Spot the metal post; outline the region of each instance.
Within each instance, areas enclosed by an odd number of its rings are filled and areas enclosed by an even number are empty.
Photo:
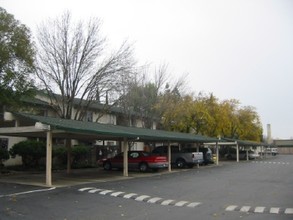
[[[46,185],[48,186],[52,186],[52,131],[48,131],[47,133],[46,148]]]
[[[123,176],[129,177],[128,176],[128,143],[126,138],[124,138],[123,143]]]
[[[168,171],[171,172],[171,145],[169,141],[168,144]]]
[[[197,152],[199,152],[199,144],[196,144],[197,148]],[[197,168],[199,169],[199,165],[200,166],[198,162],[197,164]]]
[[[237,162],[239,162],[239,146],[237,142],[236,144],[236,150]]]
[[[249,161],[249,156],[248,149],[246,149],[246,160]]]
[[[219,165],[219,146],[217,141],[216,144],[216,165]]]

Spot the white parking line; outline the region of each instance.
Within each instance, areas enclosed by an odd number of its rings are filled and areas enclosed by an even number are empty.
[[[146,195],[142,195],[138,197],[134,200],[139,201],[143,201],[145,199],[150,198],[150,196]]]
[[[231,205],[227,207],[226,210],[227,211],[233,211],[239,206],[233,205]]]
[[[265,207],[256,207],[254,211],[256,213],[263,213],[265,209]]]
[[[101,189],[92,189],[87,192],[91,193],[95,193],[103,190]]]
[[[178,201],[172,200],[170,199],[166,200],[160,197],[155,197],[151,198],[151,196],[147,195],[139,195],[135,193],[127,193],[119,191],[115,192],[112,190],[100,189],[89,187],[87,188],[82,188],[77,191],[79,191],[83,192],[88,190],[88,193],[94,193],[98,192],[98,194],[103,195],[109,195],[114,197],[118,197],[119,196],[126,199],[134,199],[135,201],[144,202],[155,204],[165,205],[163,206],[171,205],[179,207],[183,207],[183,206],[191,208],[195,208],[195,207],[200,205],[202,203],[198,202]]]
[[[252,206],[243,206],[240,210],[240,212],[249,212],[249,211],[251,207]]]
[[[278,214],[280,210],[280,208],[275,207],[271,207],[273,208],[270,208],[270,213],[273,214]]]
[[[168,205],[175,200],[166,200],[162,202],[161,205],[167,206]]]
[[[282,161],[278,162],[274,162],[262,161],[252,161],[252,163],[265,164],[271,164],[286,165],[290,165],[290,162],[280,162]]]
[[[99,194],[104,195],[108,194],[109,193],[113,192],[113,190],[106,190],[99,192]]]
[[[93,189],[97,189],[96,188],[90,187],[85,187],[87,188],[82,188],[77,191],[80,191],[81,192]]]
[[[201,204],[202,203],[197,202],[193,202],[189,204],[188,203],[187,207],[195,208],[197,206]]]
[[[174,206],[181,207],[188,203],[188,201],[180,201],[174,204],[176,205]]]
[[[118,191],[120,192],[115,192],[111,194],[111,196],[118,197],[120,195],[125,193],[126,192],[122,192]]]
[[[135,193],[130,193],[125,195],[124,194],[123,198],[130,199],[132,197],[138,195]]]
[[[163,198],[157,197],[155,197],[150,199],[146,202],[149,203],[155,203],[162,199]]]
[[[33,193],[40,192],[50,191],[56,189],[56,187],[52,187],[52,188],[35,190],[27,191],[23,192],[15,193],[4,195],[0,195],[0,199],[2,197],[8,197],[21,195]]]
[[[267,208],[263,206],[260,206],[253,208],[250,206],[243,206],[238,208],[238,206],[234,205],[229,205],[231,206],[227,206],[226,211],[236,211],[243,212],[262,213],[279,214],[293,214],[293,208],[285,208],[275,207]],[[283,210],[285,211],[282,211]]]
[[[293,208],[289,208],[285,209],[285,212],[283,213],[288,214],[293,214]]]

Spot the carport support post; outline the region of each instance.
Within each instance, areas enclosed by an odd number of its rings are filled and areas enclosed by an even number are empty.
[[[48,131],[47,133],[46,148],[46,185],[50,187],[51,185],[52,187],[52,131]]]
[[[237,142],[236,144],[236,152],[237,162],[239,162],[239,146]]]
[[[216,165],[219,165],[219,145],[217,141],[216,144]]]
[[[128,143],[126,138],[124,138],[123,141],[123,176],[129,177],[128,176]]]
[[[246,160],[249,161],[249,155],[248,151],[250,150],[246,149]]]
[[[171,172],[171,145],[169,141],[168,144],[168,171]]]

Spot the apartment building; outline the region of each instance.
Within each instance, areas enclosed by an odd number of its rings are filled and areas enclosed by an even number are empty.
[[[74,99],[73,107],[71,115],[75,116],[78,111],[78,114],[83,114],[82,120],[84,121],[97,123],[118,125],[134,127],[144,127],[144,122],[138,114],[134,112],[130,112],[118,107],[109,105],[94,101],[86,108],[86,111],[79,109],[88,104],[86,101],[79,99]],[[20,111],[29,113],[31,114],[49,117],[59,117],[55,107],[61,104],[56,102],[58,99],[58,95],[56,95],[57,99],[53,100],[44,92],[38,92],[35,98],[23,100],[26,107],[21,109]],[[94,155],[93,158],[98,159],[102,157],[110,157],[121,151],[121,147],[117,141],[109,140],[81,141],[77,139],[72,139],[72,145],[83,145],[90,146]],[[10,149],[14,144],[27,139],[24,137],[16,137],[0,136],[0,147]],[[6,166],[21,165],[21,158],[17,157],[15,158],[11,158],[3,163]],[[134,150],[143,150],[146,145],[142,142],[131,143],[130,148]],[[65,139],[55,139],[53,145],[65,145]],[[156,122],[155,119],[152,123],[151,129],[156,129]],[[73,116],[71,119],[74,120]]]

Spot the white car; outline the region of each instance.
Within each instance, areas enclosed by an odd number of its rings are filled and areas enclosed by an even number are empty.
[[[265,154],[271,154],[272,156],[276,156],[278,153],[278,149],[276,148],[267,148],[265,152],[267,153]]]
[[[249,152],[248,150],[248,158],[249,160],[254,159],[256,159],[260,157],[261,156],[257,153],[254,153],[256,152],[250,150]],[[237,152],[233,150],[233,151],[228,153],[225,155],[226,159],[235,159],[237,158],[236,153]],[[246,151],[241,150],[240,152],[239,150],[239,159],[242,160],[246,160],[247,158]]]

